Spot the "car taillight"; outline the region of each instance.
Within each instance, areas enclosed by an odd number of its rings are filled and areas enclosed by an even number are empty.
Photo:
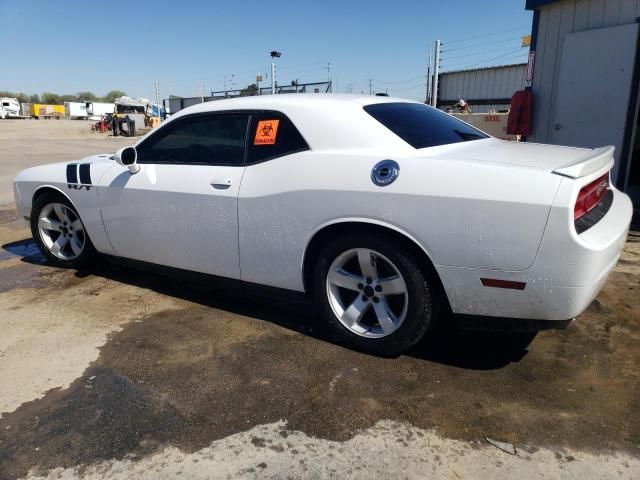
[[[578,219],[594,208],[603,197],[607,190],[607,180],[608,174],[605,174],[582,188],[579,193],[574,209],[574,220]]]

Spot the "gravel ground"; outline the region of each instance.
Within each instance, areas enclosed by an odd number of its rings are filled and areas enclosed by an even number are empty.
[[[62,270],[47,265],[34,247],[29,231],[8,204],[0,214],[0,479],[29,477],[62,478],[367,478],[639,478],[640,461],[640,237],[631,235],[621,260],[598,298],[568,330],[542,332],[526,348],[516,348],[499,335],[461,333],[446,329],[399,358],[383,359],[360,354],[326,342],[316,316],[303,305],[223,291],[215,285],[195,285],[100,262],[87,271]],[[111,151],[129,142],[88,132],[89,123],[57,121],[0,122],[0,199],[11,201],[10,180],[22,166],[76,158],[86,154]],[[484,441],[485,437],[513,444],[518,452],[512,456]]]

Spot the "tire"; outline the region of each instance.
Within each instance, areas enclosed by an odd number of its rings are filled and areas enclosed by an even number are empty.
[[[419,341],[432,325],[434,308],[436,304],[434,284],[419,267],[419,261],[411,251],[389,237],[360,234],[350,234],[336,239],[321,252],[315,265],[313,281],[314,295],[333,341],[366,353],[382,356],[396,356],[404,352]],[[369,271],[363,276],[363,263]]]
[[[64,268],[80,268],[85,266],[96,257],[96,251],[76,210],[68,199],[59,193],[47,192],[37,198],[33,205],[30,220],[31,231],[37,246],[50,263],[56,266]]]

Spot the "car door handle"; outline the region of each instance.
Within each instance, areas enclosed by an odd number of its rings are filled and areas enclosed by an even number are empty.
[[[232,184],[232,179],[230,178],[216,178],[218,179],[213,179],[210,183],[211,186],[215,188],[227,188],[231,186]]]

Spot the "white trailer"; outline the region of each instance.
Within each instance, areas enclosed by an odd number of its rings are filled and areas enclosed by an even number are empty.
[[[69,118],[76,119],[87,119],[88,117],[87,108],[87,104],[83,102],[64,102],[65,110],[65,116]]]
[[[114,103],[89,102],[88,102],[87,103],[87,112],[91,119],[95,119],[99,120],[102,116],[108,113],[114,113],[115,106]]]
[[[20,118],[20,104],[16,98],[2,97],[0,99],[0,118],[4,119],[7,118]]]

